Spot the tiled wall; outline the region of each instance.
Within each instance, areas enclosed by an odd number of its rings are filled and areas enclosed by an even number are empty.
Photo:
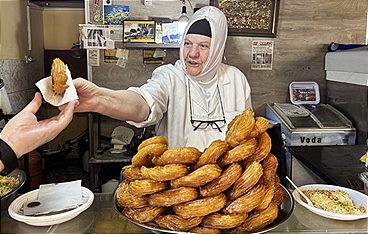
[[[26,106],[26,105],[33,97],[34,93],[36,89],[35,83],[43,77],[43,61],[34,61],[30,63],[27,63],[23,60],[0,60],[0,78],[3,79],[6,90],[14,113],[16,113]]]

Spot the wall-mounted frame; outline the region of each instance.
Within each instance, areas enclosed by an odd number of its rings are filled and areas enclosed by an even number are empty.
[[[279,12],[280,0],[239,0],[235,1],[223,0],[210,0],[210,5],[218,7],[226,16],[228,21],[228,35],[233,36],[240,36],[263,37],[276,37],[276,33],[278,17]]]
[[[154,43],[155,41],[155,21],[151,20],[124,20],[123,25],[123,42],[126,43]]]

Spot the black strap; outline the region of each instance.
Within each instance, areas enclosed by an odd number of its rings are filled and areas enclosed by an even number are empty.
[[[4,169],[0,174],[2,175],[6,175],[10,173],[18,167],[18,159],[16,155],[12,149],[7,143],[0,139],[0,158],[2,162],[4,165]]]

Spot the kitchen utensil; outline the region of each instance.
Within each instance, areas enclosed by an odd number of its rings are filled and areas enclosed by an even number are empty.
[[[312,202],[295,184],[287,175],[286,178],[292,185],[301,196],[302,194],[302,196],[305,200],[306,202],[307,200],[307,204],[311,206],[314,206]]]

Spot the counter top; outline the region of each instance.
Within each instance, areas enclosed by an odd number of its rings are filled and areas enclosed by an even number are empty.
[[[362,186],[362,182],[358,178],[359,173],[364,172],[364,164],[360,162],[360,158],[366,151],[366,145],[345,145],[343,146],[298,146],[290,147],[290,153],[321,178],[329,184],[346,187],[358,190],[354,184],[355,183]]]
[[[1,233],[46,233],[50,232],[55,233],[118,233],[133,234],[150,233],[149,231],[141,228],[131,223],[115,210],[112,200],[112,195],[106,194],[96,193],[94,201],[90,208],[83,212],[75,218],[67,222],[58,225],[42,227],[31,226],[13,219],[9,216],[6,210],[1,210]],[[295,204],[295,209],[287,221],[280,225],[275,229],[270,232],[275,233],[336,233],[366,233],[368,229],[368,223],[366,219],[351,221],[340,221],[328,219],[314,214],[302,206]]]

